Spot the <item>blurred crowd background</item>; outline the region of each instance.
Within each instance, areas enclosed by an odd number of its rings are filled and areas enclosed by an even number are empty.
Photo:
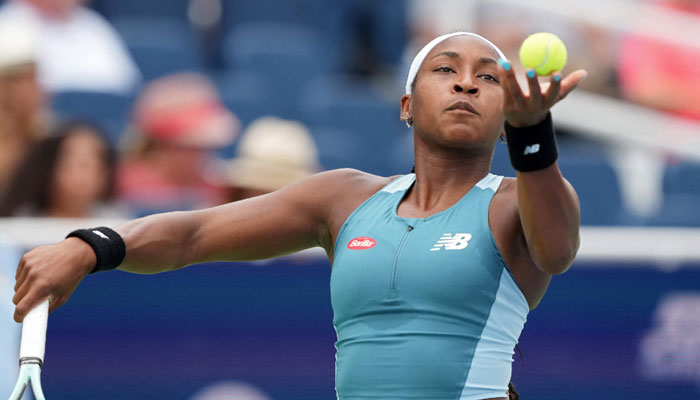
[[[490,37],[514,61],[523,38],[537,31],[554,31],[568,44],[569,60],[564,72],[586,67],[590,74],[577,91],[593,96],[579,104],[609,104],[614,120],[582,107],[574,124],[557,117],[562,169],[583,200],[583,225],[700,225],[700,215],[694,209],[700,197],[698,150],[684,146],[680,152],[634,142],[639,112],[659,113],[670,122],[655,134],[669,142],[700,128],[700,46],[694,45],[677,21],[700,25],[700,2],[689,0],[635,1],[633,6],[647,10],[610,23],[605,22],[631,4],[625,1],[541,2],[499,1],[345,0],[341,1],[279,0],[6,0],[0,9],[0,215],[69,217],[140,216],[162,211],[206,207],[275,190],[306,175],[324,169],[351,167],[386,176],[410,172],[413,157],[411,132],[399,122],[399,100],[408,65],[417,49],[439,34],[460,28]],[[512,175],[504,145],[498,145],[492,166],[495,173]],[[606,138],[591,133],[597,123],[617,128]],[[680,132],[673,127],[674,120],[691,128]]]
[[[459,29],[483,34],[501,48],[518,69],[518,46],[528,35],[542,30],[556,33],[568,46],[569,61],[563,73],[584,67],[590,73],[577,90],[553,110],[560,151],[559,166],[580,194],[583,226],[637,227],[653,236],[653,226],[700,227],[700,1],[694,0],[253,0],[0,0],[0,217],[129,218],[165,211],[202,208],[268,193],[320,170],[350,167],[385,176],[408,173],[413,163],[411,130],[399,121],[399,101],[408,67],[417,50],[437,35]],[[274,261],[266,271],[203,266],[155,277],[93,276],[50,321],[46,387],[60,398],[182,398],[204,400],[324,399],[333,397],[333,340],[327,283],[328,261],[318,258],[297,269],[298,261]],[[628,254],[632,268],[585,260],[555,282],[526,329],[521,341],[530,370],[516,364],[514,378],[530,399],[638,398],[643,399],[697,398],[700,376],[700,294],[697,271]],[[9,322],[14,272],[20,253],[10,234],[0,240],[0,317]],[[0,325],[0,370],[15,371],[19,326]],[[497,144],[492,172],[514,176],[504,144]],[[15,375],[2,373],[0,389],[13,384]]]

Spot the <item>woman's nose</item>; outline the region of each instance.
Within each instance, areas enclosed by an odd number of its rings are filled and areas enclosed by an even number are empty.
[[[453,89],[456,93],[466,92],[473,95],[478,94],[479,90],[478,86],[475,83],[471,78],[467,77],[459,80],[454,84]]]

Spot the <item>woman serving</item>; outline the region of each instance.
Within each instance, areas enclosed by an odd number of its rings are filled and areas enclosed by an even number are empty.
[[[198,263],[219,260],[241,261],[274,257],[314,246],[324,247],[332,264],[331,297],[337,334],[336,386],[339,399],[505,399],[511,371],[512,353],[529,311],[539,303],[553,274],[563,273],[572,263],[579,244],[579,208],[576,194],[556,166],[557,152],[549,109],[576,86],[586,73],[580,69],[564,78],[556,72],[542,91],[536,77],[528,78],[529,94],[522,93],[510,64],[494,45],[476,34],[459,32],[438,37],[418,53],[410,69],[405,95],[401,99],[401,118],[414,128],[415,174],[386,178],[346,169],[320,173],[271,194],[198,211],[166,213],[134,220],[112,229],[104,227],[75,231],[59,244],[39,247],[24,255],[17,270],[15,319],[20,322],[31,308],[49,297],[52,310],[64,304],[86,274],[115,268],[136,273],[158,273]],[[505,178],[489,174],[495,144],[505,133],[517,178]]]

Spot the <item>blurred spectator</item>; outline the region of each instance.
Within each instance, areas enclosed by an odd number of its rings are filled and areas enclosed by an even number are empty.
[[[566,44],[568,49],[568,70],[583,68],[589,72],[589,77],[579,85],[584,89],[607,95],[616,95],[612,41],[608,33],[599,29],[592,25],[562,19],[552,15],[534,12],[528,7],[509,6],[505,7],[501,4],[491,4],[487,2],[473,2],[458,0],[437,0],[428,2],[420,0],[411,0],[409,10],[409,19],[411,39],[404,55],[404,68],[401,72],[401,79],[405,79],[408,68],[416,52],[435,37],[448,32],[462,30],[474,32],[486,37],[500,48],[508,58],[512,60],[519,77],[525,75],[519,60],[519,48],[524,39],[531,34],[542,31],[548,31],[558,34]],[[604,0],[590,0],[584,4],[577,4],[577,7],[599,7]]]
[[[18,22],[0,18],[0,196],[5,190],[8,180],[25,153],[34,142],[45,134],[48,124],[48,114],[45,110],[45,97],[37,82],[35,58],[36,54],[36,38],[32,29]]]
[[[102,133],[92,125],[80,122],[71,122],[60,126],[53,135],[37,143],[30,151],[14,175],[5,197],[0,206],[0,216],[42,216],[75,218],[116,216],[116,212],[107,205],[112,193],[115,166],[113,154],[109,148]]]
[[[402,53],[407,35],[406,16],[406,2],[402,0],[385,0],[381,1],[367,0],[354,0],[352,1],[335,1],[321,2],[324,16],[321,23],[327,39],[331,41],[330,45],[340,50],[340,72],[381,78],[391,72],[400,64]],[[335,48],[330,54],[337,54]]]
[[[621,39],[618,62],[618,77],[623,95],[628,99],[647,106],[667,111],[684,117],[700,120],[700,49],[696,46],[690,47],[668,42],[651,36],[636,34],[629,34]],[[674,10],[696,20],[696,24],[700,24],[700,0],[664,0],[657,2],[659,6]]]
[[[7,2],[0,10],[0,19],[7,19],[37,28],[40,42],[38,57],[40,80],[44,89],[53,92],[70,90],[96,91],[126,93],[133,90],[140,77],[138,70],[116,32],[103,17],[82,5],[85,0],[15,0]]]
[[[127,157],[119,168],[118,195],[138,215],[159,211],[198,208],[220,204],[223,200],[223,191],[212,183],[208,175],[215,162],[214,150],[230,145],[239,129],[239,123],[234,114],[224,107],[214,86],[206,77],[193,73],[182,73],[165,77],[152,82],[145,87],[134,107],[132,126],[126,137]]]
[[[211,384],[198,391],[195,395],[191,397],[191,400],[272,400],[271,398],[258,388],[248,383],[236,381],[224,381]]]
[[[521,80],[522,86],[526,87],[524,66],[520,63],[519,50],[522,43],[529,35],[538,32],[552,32],[559,36],[567,46],[567,64],[564,69],[563,74],[578,69],[586,69],[588,76],[578,87],[600,94],[611,96],[616,96],[618,92],[615,80],[615,73],[613,40],[609,32],[579,20],[563,18],[555,15],[534,11],[527,7],[514,6],[505,8],[501,5],[483,2],[476,10],[476,32],[486,37],[499,47],[513,63],[514,69]],[[580,8],[598,8],[606,2],[603,0],[590,0],[575,5]]]
[[[224,185],[229,187],[228,201],[235,201],[257,196],[277,190],[320,170],[318,151],[312,137],[304,125],[298,122],[271,117],[262,117],[251,123],[243,135],[237,148],[237,156],[229,162],[226,168]]]
[[[18,249],[8,242],[0,238],[0,322],[0,366],[0,392],[4,395],[11,393],[15,383],[18,372],[19,343],[20,339],[21,325],[13,322],[14,307],[12,300],[14,293],[15,272],[21,255]]]

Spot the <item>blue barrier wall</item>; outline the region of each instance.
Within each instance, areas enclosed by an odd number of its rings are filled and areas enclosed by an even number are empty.
[[[208,264],[161,275],[141,276],[118,272],[88,276],[68,303],[50,317],[44,380],[44,389],[53,399],[186,399],[211,382],[232,379],[254,383],[276,400],[334,399],[334,335],[329,298],[329,267],[326,260],[300,262],[288,259],[262,264]],[[579,263],[564,275],[555,277],[543,303],[531,313],[520,342],[522,358],[516,353],[513,378],[524,400],[569,399],[700,399],[700,357],[685,360],[697,369],[690,373],[676,365],[674,346],[696,346],[694,356],[700,356],[698,341],[688,344],[689,336],[700,336],[687,325],[687,337],[668,327],[667,314],[692,313],[683,319],[699,321],[700,308],[687,308],[700,294],[700,268],[682,268],[669,273],[645,266],[586,265]],[[655,368],[658,354],[662,354],[664,368]],[[674,331],[676,336],[663,336],[663,329]]]

